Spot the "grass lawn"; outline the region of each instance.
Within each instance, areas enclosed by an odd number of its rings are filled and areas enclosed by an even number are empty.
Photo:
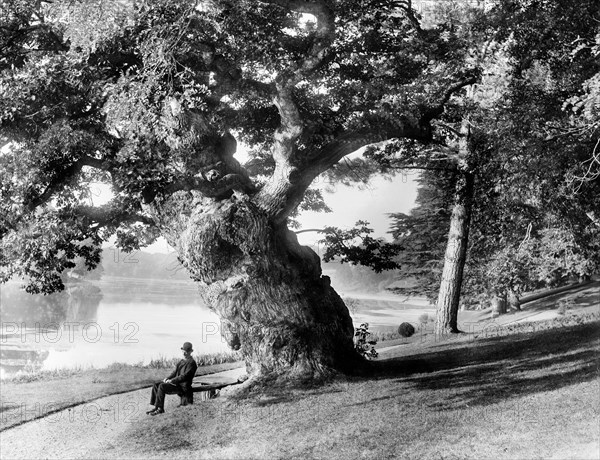
[[[144,416],[120,429],[110,447],[88,452],[87,458],[184,458],[233,459],[264,458],[475,459],[600,458],[600,332],[598,283],[583,290],[559,296],[578,295],[574,309],[559,316],[556,311],[556,297],[525,305],[522,312],[511,313],[490,321],[485,312],[461,312],[459,319],[475,325],[464,334],[453,334],[440,341],[430,334],[381,343],[389,349],[382,351],[368,376],[344,377],[318,387],[267,388],[239,397],[239,387],[225,388],[219,398],[176,409],[171,405],[165,414],[156,417]],[[27,382],[2,382],[2,430],[42,414],[32,409],[36,404],[47,410],[69,407],[107,395],[142,388],[164,377],[166,369],[147,369],[130,366],[114,366],[108,369],[85,371],[61,379]],[[199,375],[239,367],[240,362],[200,368]],[[540,312],[543,321],[527,322]],[[26,402],[28,410],[23,414],[20,401]]]
[[[500,316],[492,316],[492,308],[477,310],[458,311],[458,328],[465,333],[453,336],[451,340],[472,340],[482,337],[498,335],[508,335],[516,332],[533,331],[576,323],[580,318],[588,322],[591,318],[600,319],[600,281],[594,281],[566,292],[549,296],[524,304],[521,311],[512,310]],[[380,341],[376,347],[378,350],[398,345],[421,347],[423,343],[435,341],[433,317],[429,317],[431,321],[425,324],[414,324],[417,330],[414,336],[407,338],[394,338]],[[559,300],[572,300],[573,304],[563,314],[559,314]]]
[[[143,418],[120,435],[120,441],[111,451],[97,452],[98,456],[114,458],[239,458],[341,458],[472,459],[599,458],[600,379],[598,354],[600,321],[531,333],[477,340],[431,344],[420,352],[408,353],[401,346],[402,357],[389,353],[387,359],[378,360],[370,377],[347,378],[316,388],[279,388],[239,400],[231,390],[229,396],[170,411],[158,417]]]
[[[64,409],[108,395],[126,392],[150,386],[155,382],[164,379],[172,369],[161,369],[147,368],[117,364],[104,369],[94,369],[71,373],[65,377],[59,374],[54,378],[49,378],[44,374],[42,379],[30,382],[4,381],[0,384],[0,431],[55,412]],[[243,366],[242,362],[211,365],[199,367],[196,375],[204,375],[236,368]]]

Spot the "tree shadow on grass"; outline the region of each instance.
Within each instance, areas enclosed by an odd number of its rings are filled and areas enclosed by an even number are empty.
[[[461,342],[450,348],[432,353],[422,353],[407,357],[394,358],[373,363],[372,376],[382,379],[396,378],[405,394],[407,385],[417,390],[448,390],[448,395],[436,401],[430,406],[439,409],[449,409],[477,405],[488,405],[509,399],[558,389],[575,384],[590,381],[600,376],[600,360],[598,351],[600,323],[596,322],[587,324],[554,329],[528,334],[482,339],[471,342]]]

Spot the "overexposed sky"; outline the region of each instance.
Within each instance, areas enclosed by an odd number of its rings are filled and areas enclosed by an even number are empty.
[[[390,226],[389,213],[402,212],[406,213],[413,207],[416,196],[416,185],[411,175],[406,176],[398,175],[391,181],[380,178],[373,179],[369,187],[363,190],[356,187],[349,187],[338,184],[333,193],[324,192],[324,199],[333,212],[327,213],[303,212],[298,219],[304,229],[315,228],[322,228],[326,226],[334,226],[342,228],[350,228],[359,220],[366,220],[374,230],[374,236],[390,239],[390,235],[387,234]],[[303,244],[313,244],[323,237],[315,232],[298,234],[299,241]]]

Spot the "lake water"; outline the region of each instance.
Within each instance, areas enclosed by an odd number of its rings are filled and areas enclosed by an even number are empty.
[[[32,296],[19,290],[19,283],[0,284],[0,374],[5,376],[25,367],[48,370],[75,367],[104,367],[115,362],[148,364],[151,359],[180,357],[182,343],[187,340],[193,343],[196,354],[201,354],[230,351],[220,335],[220,322],[216,314],[206,308],[193,282],[173,280],[149,280],[103,277],[101,281],[85,282],[69,286],[66,292],[45,296]],[[415,322],[423,312],[433,312],[433,308],[422,302],[403,303],[391,295],[373,295],[357,293],[346,293],[342,297],[355,299],[348,302],[355,325],[368,321],[372,330],[394,330],[402,321]]]

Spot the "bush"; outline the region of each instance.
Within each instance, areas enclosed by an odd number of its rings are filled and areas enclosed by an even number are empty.
[[[180,360],[180,358],[167,358],[161,354],[158,358],[153,358],[146,367],[156,369],[164,369],[171,368],[175,367]]]
[[[401,336],[406,338],[411,336],[415,333],[415,329],[413,325],[409,323],[405,322],[399,325],[398,332]]]
[[[370,359],[378,357],[378,354],[374,347],[377,342],[377,340],[372,337],[368,337],[372,334],[368,331],[369,323],[362,323],[359,328],[355,329],[354,339],[354,343],[356,351],[364,357]]]
[[[371,333],[370,338],[371,336],[371,340],[375,341],[376,343],[381,342],[399,339],[400,337],[397,331],[398,330],[391,332],[380,332],[378,331]]]
[[[196,361],[199,366],[213,365],[220,364],[235,362],[243,360],[243,355],[239,352],[219,352],[217,353],[212,353],[208,354],[200,355],[196,357]]]
[[[419,323],[424,324],[428,323],[429,319],[429,315],[427,313],[423,313],[425,314],[420,315],[418,319]]]

